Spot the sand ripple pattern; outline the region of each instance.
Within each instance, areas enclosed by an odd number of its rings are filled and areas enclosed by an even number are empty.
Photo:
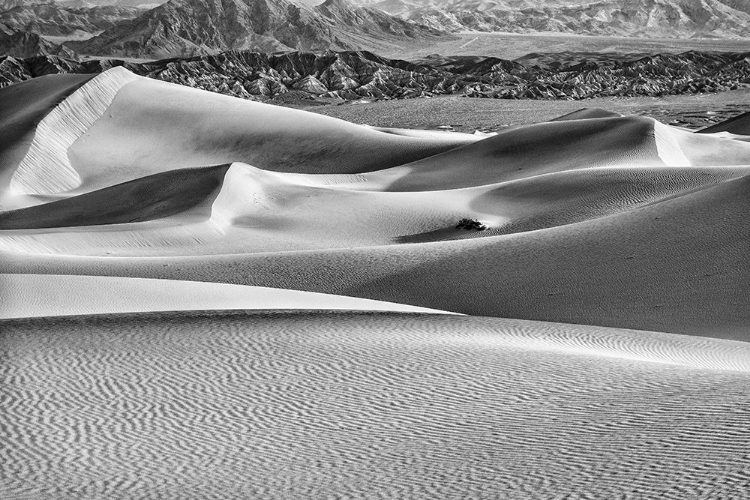
[[[387,313],[236,312],[54,318],[0,321],[0,375],[2,379],[0,418],[4,445],[0,450],[0,497],[4,499],[154,498],[163,499],[473,498],[552,499],[737,499],[750,497],[750,393],[750,344],[665,334],[500,319]]]
[[[61,193],[78,187],[81,183],[81,177],[71,164],[68,155],[68,148],[79,138],[103,115],[121,87],[139,77],[121,67],[115,67],[97,76],[84,85],[52,110],[38,125],[31,146],[12,177],[10,187],[15,193],[28,195]]]

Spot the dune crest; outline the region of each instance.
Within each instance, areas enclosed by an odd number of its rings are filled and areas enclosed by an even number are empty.
[[[11,178],[10,189],[17,194],[33,195],[38,194],[53,194],[68,191],[81,185],[81,177],[68,159],[68,148],[86,132],[105,112],[122,86],[138,78],[123,67],[115,67],[97,76],[82,86],[52,110],[38,125],[30,147]]]
[[[388,302],[294,290],[192,281],[74,275],[12,274],[0,274],[0,286],[6,295],[0,310],[0,319],[102,314],[214,310],[317,310],[376,311],[441,314],[454,314],[448,312]],[[72,304],[69,300],[70,295],[75,295],[76,299]]]
[[[683,167],[691,166],[692,163],[685,154],[675,136],[681,132],[659,122],[653,119],[654,125],[654,135],[658,155],[663,162],[668,166]]]

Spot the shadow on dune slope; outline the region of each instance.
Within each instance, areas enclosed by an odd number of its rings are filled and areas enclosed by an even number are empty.
[[[664,164],[659,157],[654,138],[654,119],[639,117],[624,117],[542,123],[504,131],[493,137],[374,175],[372,177],[389,176],[394,179],[388,189],[395,191],[417,191],[425,189],[451,189],[514,180],[542,174],[589,167],[628,165],[648,166]]]
[[[36,78],[22,84],[18,84],[0,89],[0,186],[7,185],[14,170],[6,167],[13,165],[17,165],[23,157],[30,142],[29,136],[33,135],[35,127],[49,111],[95,76],[91,75],[71,75],[53,75]]]
[[[695,132],[701,134],[723,132],[727,132],[740,135],[750,135],[750,113],[743,113],[740,115],[729,119],[708,127],[707,127]]]
[[[32,229],[116,224],[147,221],[171,216],[212,201],[220,189],[225,175],[230,165],[201,168],[174,170],[149,176],[91,192],[32,207],[4,212],[0,212],[0,229]]]

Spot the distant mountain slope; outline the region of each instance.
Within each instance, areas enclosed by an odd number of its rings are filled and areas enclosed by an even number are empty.
[[[606,0],[594,1],[538,0],[500,0],[496,1],[480,0],[386,0],[373,4],[366,0],[360,0],[390,13],[438,29],[453,31],[469,30],[518,32],[522,33],[543,31],[573,33],[591,35],[607,35],[655,37],[716,36],[750,36],[750,3],[746,0]]]
[[[126,21],[85,42],[69,43],[71,47],[81,53],[146,58],[153,58],[209,54],[233,49],[269,52],[295,50],[336,50],[374,48],[385,42],[404,43],[436,39],[450,35],[384,14],[376,10],[354,6],[342,0],[330,0],[314,9],[282,0],[172,0],[130,21]]]
[[[15,32],[33,32],[49,36],[65,36],[79,32],[95,34],[113,27],[119,22],[137,17],[143,10],[130,7],[109,6],[81,7],[75,7],[71,5],[51,2],[43,3],[20,5],[0,13],[0,19],[7,28]]]
[[[750,85],[750,53],[711,53],[691,52],[624,59],[589,58],[585,53],[578,58],[566,53],[566,64],[553,64],[540,54],[514,61],[483,57],[433,57],[414,62],[382,58],[368,52],[326,52],[317,54],[295,52],[276,55],[248,52],[231,51],[217,55],[139,63],[124,62],[119,60],[93,60],[78,62],[52,56],[27,59],[0,58],[0,86],[52,73],[96,73],[121,65],[139,75],[253,100],[276,98],[309,99],[313,96],[339,97],[348,100],[364,98],[399,98],[451,94],[480,97],[545,99],[581,99],[600,96],[655,96],[723,91]]]
[[[77,59],[76,53],[66,47],[49,42],[36,33],[30,32],[18,32],[10,35],[0,31],[0,56],[11,56],[20,58],[24,58],[49,55],[60,56],[72,59]]]
[[[0,12],[3,12],[19,6],[25,6],[39,4],[43,4],[50,3],[52,0],[0,0]]]

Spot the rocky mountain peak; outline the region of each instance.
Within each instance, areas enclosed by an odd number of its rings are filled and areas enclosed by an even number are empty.
[[[63,46],[52,43],[46,40],[38,34],[33,32],[19,32],[11,34],[7,34],[0,31],[0,56],[10,56],[24,58],[42,55],[52,55],[65,57],[71,59],[77,59],[77,55],[72,51]]]

